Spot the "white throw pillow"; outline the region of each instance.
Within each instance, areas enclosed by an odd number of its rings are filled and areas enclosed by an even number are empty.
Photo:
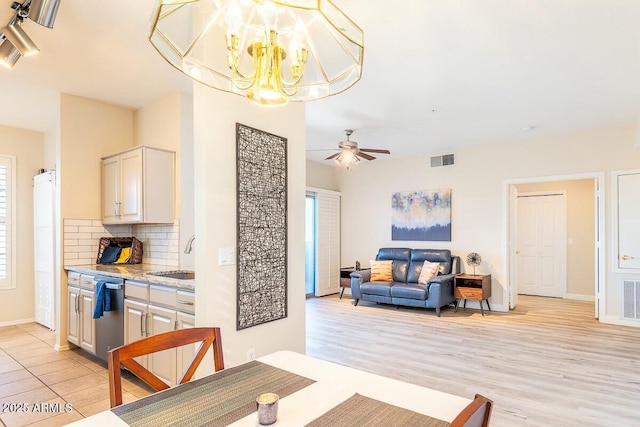
[[[417,283],[425,285],[429,280],[437,275],[440,267],[440,263],[436,263],[427,261],[424,261],[421,272]]]

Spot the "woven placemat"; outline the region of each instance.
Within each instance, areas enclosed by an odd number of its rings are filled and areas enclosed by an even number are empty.
[[[356,394],[329,411],[308,424],[307,427],[382,427],[405,426],[436,427],[447,427],[450,423],[421,414],[358,394]]]
[[[256,411],[256,397],[265,392],[275,392],[282,398],[311,384],[315,381],[260,362],[253,361],[248,363],[224,370],[212,375],[154,394],[133,402],[111,409],[115,414],[128,424],[135,427],[154,426],[182,426],[186,427],[207,426],[226,426]]]

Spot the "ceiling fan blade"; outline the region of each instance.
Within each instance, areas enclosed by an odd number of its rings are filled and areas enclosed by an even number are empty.
[[[372,160],[376,159],[376,157],[363,153],[362,154],[362,150],[360,150],[357,154],[356,152],[356,156],[361,157],[367,160]]]
[[[336,153],[324,159],[326,160],[330,160],[335,158],[341,154],[341,152],[337,152],[339,153]]]
[[[377,149],[359,148],[360,152],[366,152],[377,153],[386,154],[390,154],[390,151],[385,149]]]

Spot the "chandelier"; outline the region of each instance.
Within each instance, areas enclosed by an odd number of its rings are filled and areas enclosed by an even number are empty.
[[[280,105],[289,101],[311,101],[340,93],[355,84],[361,77],[364,46],[362,30],[345,14],[329,0],[157,0],[152,17],[149,40],[161,55],[172,65],[193,79],[210,87],[244,96],[260,105]]]

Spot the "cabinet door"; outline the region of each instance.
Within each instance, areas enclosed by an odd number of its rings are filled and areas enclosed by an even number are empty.
[[[80,289],[73,287],[68,287],[68,304],[67,341],[78,346],[80,345],[80,326],[79,313]]]
[[[192,360],[196,350],[196,344],[191,344],[177,348],[177,378],[180,378]],[[195,328],[195,317],[194,315],[181,312],[177,312],[177,329]]]
[[[176,348],[159,352],[148,355],[147,365],[147,369],[170,386],[176,385]],[[176,322],[176,311],[151,305],[148,306],[149,326],[149,336],[161,333],[175,330]]]
[[[143,170],[142,149],[129,152],[120,155],[121,198],[121,204],[120,221],[125,223],[132,222],[141,222],[143,218],[142,212],[143,208],[142,203],[142,184]]]
[[[146,336],[146,324],[147,304],[128,299],[124,299],[124,344],[136,341]],[[134,359],[143,366],[147,367],[147,355],[136,358]]]
[[[95,319],[93,319],[93,314],[95,302],[95,292],[82,289],[80,293],[80,304],[81,308],[80,313],[80,347],[95,355]]]
[[[120,201],[120,156],[116,156],[110,158],[104,159],[102,163],[102,223],[116,223],[120,220],[118,215],[120,208],[118,204]]]

